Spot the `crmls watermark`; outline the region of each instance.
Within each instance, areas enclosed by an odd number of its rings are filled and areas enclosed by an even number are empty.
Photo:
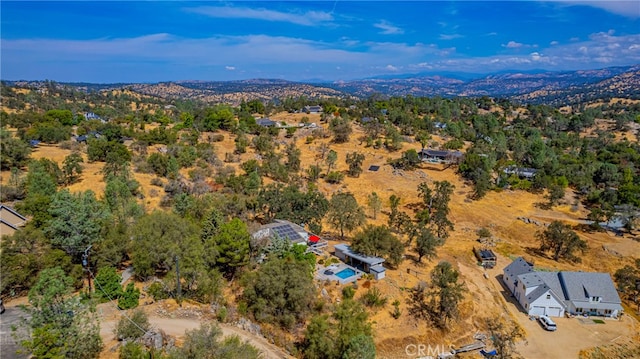
[[[408,344],[405,348],[405,354],[410,357],[418,357],[422,359],[433,359],[437,358],[448,357],[448,354],[451,354],[453,349],[451,346],[444,345],[418,344]]]

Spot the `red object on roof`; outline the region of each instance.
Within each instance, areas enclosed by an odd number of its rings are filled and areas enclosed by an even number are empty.
[[[317,243],[320,239],[321,238],[315,235],[310,235],[309,240],[309,242],[313,243]]]

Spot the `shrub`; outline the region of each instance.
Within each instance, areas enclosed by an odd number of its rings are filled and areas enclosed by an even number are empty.
[[[398,319],[401,315],[402,313],[399,308],[399,304],[400,304],[399,300],[395,300],[392,304],[394,306],[394,310],[391,313],[391,314],[394,319]]]
[[[138,306],[139,302],[140,294],[140,290],[134,287],[134,283],[129,283],[127,286],[125,291],[123,292],[118,301],[118,307],[124,310],[128,309],[132,309]]]
[[[122,346],[120,350],[119,359],[145,359],[150,358],[150,354],[142,344],[134,342],[127,342]]]
[[[381,307],[385,305],[388,299],[382,295],[378,288],[375,287],[370,289],[362,296],[361,300],[366,306],[371,307]]]
[[[354,290],[353,286],[345,286],[342,290],[342,295],[344,299],[351,299],[353,298],[355,294],[355,288]]]
[[[325,178],[325,181],[329,183],[340,183],[344,178],[344,174],[338,171],[332,171],[327,174]]]
[[[491,233],[488,229],[483,227],[484,228],[480,228],[477,232],[477,235],[481,238],[487,238],[491,237]]]
[[[224,141],[224,135],[222,134],[217,133],[215,134],[211,134],[209,137],[210,142],[220,142]]]
[[[154,186],[161,187],[165,186],[164,185],[161,178],[157,177],[155,177],[151,179],[150,184]]]
[[[216,317],[218,321],[222,323],[226,322],[226,320],[228,316],[228,312],[227,308],[223,306],[224,307],[220,307],[216,314]]]
[[[102,267],[98,272],[95,278],[95,285],[98,290],[94,294],[103,301],[115,300],[120,296],[122,292],[122,288],[120,284],[121,277],[117,273],[115,268],[111,267]]]
[[[142,337],[145,333],[145,332],[149,330],[150,326],[149,320],[147,314],[141,309],[136,309],[125,315],[122,315],[115,328],[116,339],[120,341],[125,340],[135,340]]]
[[[169,294],[165,289],[162,284],[158,282],[153,282],[149,287],[147,291],[149,295],[151,295],[155,301],[161,300],[169,298]]]

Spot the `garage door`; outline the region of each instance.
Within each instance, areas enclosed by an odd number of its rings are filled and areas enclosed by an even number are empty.
[[[544,315],[545,313],[545,308],[541,306],[533,306],[530,311],[529,314],[532,315],[537,315],[535,316]]]
[[[560,317],[561,315],[561,308],[559,307],[550,307],[548,308],[547,309],[547,316]]]

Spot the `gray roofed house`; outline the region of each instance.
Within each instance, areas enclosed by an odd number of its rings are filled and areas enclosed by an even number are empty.
[[[616,309],[621,310],[621,301],[610,275],[611,274],[605,273],[573,272],[560,272],[559,276],[570,312],[576,312],[578,308],[585,309],[589,309],[588,313],[603,311],[607,314]]]
[[[528,315],[563,316],[565,312],[577,315],[595,315],[613,317],[617,317],[622,310],[620,299],[610,275],[606,273],[574,272],[552,272],[534,271],[533,265],[527,262],[520,256],[504,269],[503,280]]]
[[[512,166],[514,165],[506,167],[507,168],[503,169],[503,173],[508,174],[514,174],[518,176],[518,177],[530,179],[534,177],[537,174],[538,170],[533,168],[522,167]]]
[[[310,113],[321,113],[323,110],[322,106],[314,105],[316,106],[308,106],[308,105],[303,108],[303,112]]]
[[[422,161],[430,162],[449,163],[457,163],[461,162],[463,157],[463,153],[459,151],[436,150],[432,149],[423,149],[418,152],[419,156]]]
[[[272,127],[276,126],[276,122],[268,118],[263,118],[256,120],[256,124],[263,127]]]
[[[338,244],[334,246],[335,251],[335,255],[346,263],[359,269],[367,273],[370,273],[374,275],[375,279],[382,279],[385,275],[385,269],[381,264],[385,262],[385,259],[379,257],[366,255],[353,251],[349,245],[345,244]]]

